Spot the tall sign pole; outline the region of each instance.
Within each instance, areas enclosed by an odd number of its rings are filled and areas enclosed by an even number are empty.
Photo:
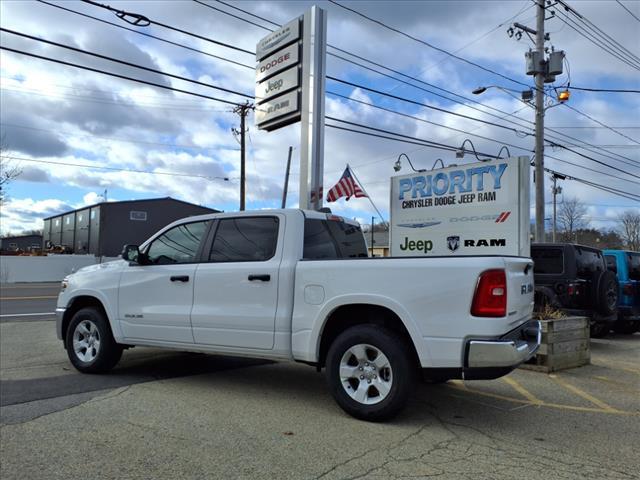
[[[536,70],[535,79],[536,90],[535,103],[536,110],[535,123],[535,242],[545,242],[544,220],[545,216],[545,193],[544,186],[545,182],[544,169],[544,117],[545,113],[544,100],[544,94],[545,70],[540,64]],[[536,51],[539,55],[538,62],[544,62],[544,45],[545,41],[544,26],[545,13],[544,0],[536,0],[537,15],[536,30]]]
[[[326,46],[327,13],[323,9],[313,6],[304,16],[296,18],[260,40],[256,47],[256,124],[259,129],[272,131],[299,121],[301,122],[300,159],[300,208],[317,210],[322,207],[323,184]]]
[[[324,10],[314,5],[304,16],[302,78],[302,103],[300,165],[300,177],[299,200],[300,208],[318,210],[322,207],[323,196],[324,150],[325,85],[327,15]]]

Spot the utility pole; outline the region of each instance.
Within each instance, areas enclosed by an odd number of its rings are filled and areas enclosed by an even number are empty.
[[[535,242],[545,242],[544,227],[545,210],[544,169],[544,116],[545,112],[544,101],[544,93],[545,69],[542,65],[537,65],[535,77],[536,94],[535,99],[535,106],[536,110],[535,121],[535,228]],[[545,38],[544,29],[545,13],[544,0],[536,0],[537,15],[536,18],[536,48],[538,62],[544,62],[544,46]]]
[[[556,76],[563,74],[564,51],[556,51],[552,45],[550,50],[545,49],[545,41],[550,40],[549,34],[545,34],[544,25],[546,12],[545,5],[545,0],[534,0],[536,7],[536,30],[516,22],[506,31],[511,38],[515,35],[516,40],[520,40],[525,33],[533,41],[532,35],[535,35],[535,50],[530,50],[525,53],[527,75],[533,75],[535,80],[535,152],[534,171],[535,191],[535,242],[545,242],[545,197],[544,156],[544,120],[546,108],[547,109],[569,100],[568,90],[559,94],[557,103],[548,107],[544,105],[545,96],[544,87],[545,83],[552,83],[556,80]],[[549,57],[544,56],[548,51]],[[557,1],[563,5],[562,0]]]
[[[292,146],[289,147],[288,156],[285,177],[283,192],[283,196],[282,201],[281,208],[284,209],[286,208],[286,202],[288,190],[288,186],[290,170],[291,160],[293,148]]]
[[[245,167],[245,158],[246,154],[245,137],[246,130],[245,125],[246,116],[248,115],[249,111],[254,109],[254,105],[247,101],[243,104],[239,105],[234,108],[233,112],[240,115],[240,131],[233,129],[233,133],[240,133],[241,158],[240,175],[240,211],[245,211],[245,182],[246,178]]]

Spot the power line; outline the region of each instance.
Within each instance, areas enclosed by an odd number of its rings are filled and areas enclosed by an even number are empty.
[[[111,101],[104,97],[100,97],[70,94],[66,93],[44,93],[37,90],[30,89],[10,88],[4,86],[0,86],[0,91],[16,93],[26,95],[33,95],[57,99],[72,99],[77,101],[108,105],[113,105],[123,107],[133,107],[156,108],[164,110],[190,111],[197,112],[233,113],[229,110],[220,109],[182,105],[163,104],[142,102],[138,103],[133,103],[121,101]]]
[[[105,136],[80,134],[58,130],[47,129],[14,124],[10,123],[1,122],[0,125],[7,127],[9,127],[44,132],[48,132],[61,135],[88,138],[94,138],[120,142],[148,145],[160,146],[176,148],[203,150],[207,150],[212,147],[204,147],[195,145],[175,144],[159,142],[154,142],[113,137],[109,137]]]
[[[250,99],[254,98],[253,96],[222,87],[210,84],[178,75],[173,74],[156,69],[144,66],[94,52],[38,37],[8,29],[0,26],[0,31],[43,43],[99,58],[120,64],[150,72],[202,86],[229,93]]]
[[[640,93],[640,90],[617,89],[608,89],[588,88],[582,87],[568,86],[569,89],[584,91],[596,92],[600,92],[623,93]]]
[[[640,144],[638,141],[624,134],[609,126],[589,115],[566,103],[561,104],[581,115],[587,118],[601,126],[627,139],[637,144]]]
[[[486,140],[523,150],[529,152],[534,152],[531,149],[517,145],[506,143],[502,141],[463,130],[428,120],[391,109],[353,98],[334,92],[327,90],[327,92],[325,93],[345,99],[349,101],[361,104],[397,115],[433,125],[458,132],[463,134],[477,137]]]
[[[192,174],[185,174],[174,172],[153,171],[112,167],[87,164],[83,164],[70,162],[59,162],[37,159],[13,156],[4,155],[0,156],[7,159],[30,162],[48,164],[79,167],[104,170],[128,172],[133,173],[141,173],[158,175],[173,176],[197,178],[201,178],[209,180],[217,180],[230,181],[229,177],[211,176]]]
[[[630,58],[634,60],[638,63],[640,63],[640,58],[636,54],[632,52],[618,41],[612,37],[592,22],[585,16],[579,13],[573,8],[569,7],[569,12],[575,16],[585,25],[593,32],[597,35],[599,34],[607,39],[616,47],[626,55]],[[567,4],[564,0],[560,0],[559,3],[564,6],[566,11]]]
[[[326,45],[335,50],[359,59],[404,77],[460,98],[468,102],[473,103],[498,112],[505,115],[507,112],[482,103],[454,92],[430,83],[414,76],[409,75],[361,56],[349,51],[342,49],[331,44]],[[361,64],[332,52],[328,52],[329,55],[362,68],[366,69],[413,87],[467,107],[497,118],[497,115],[489,113],[459,101],[418,86],[370,67]],[[272,31],[271,29],[247,20],[243,18],[220,9],[214,7],[199,0],[193,0],[193,1],[239,20],[244,21],[268,31]],[[216,1],[228,7],[264,21],[278,27],[282,25],[265,18],[243,9],[219,0]],[[515,117],[530,124],[533,123],[520,117]]]
[[[142,17],[151,24],[155,25],[202,40],[220,46],[251,55],[255,55],[256,53],[245,49],[210,38],[156,21],[152,20],[145,16],[134,14],[103,4],[90,0],[81,0],[85,3],[99,7],[115,13],[119,18],[123,19],[127,16],[132,16]],[[125,19],[129,24],[131,22]],[[140,25],[144,27],[148,25]]]
[[[137,30],[112,22],[84,13],[63,6],[58,4],[54,4],[44,0],[37,0],[38,2],[87,18],[125,30],[172,45],[217,59],[249,69],[254,70],[253,66],[248,65],[198,49],[173,41],[154,35]]]
[[[513,128],[502,125],[455,112],[445,109],[395,95],[359,84],[331,76],[326,76],[327,79],[377,94],[423,107],[438,111],[470,120],[490,125],[511,131],[515,133],[526,133]]]
[[[629,9],[619,0],[616,0],[617,3],[625,10],[635,19],[640,22],[640,18],[638,17]]]
[[[432,141],[421,139],[417,137],[402,134],[384,129],[374,127],[329,116],[326,116],[326,119],[365,129],[371,130],[385,134],[393,135],[402,139],[406,139],[413,141],[422,142],[423,145],[450,151],[458,151],[462,150],[466,153],[472,153],[490,158],[501,158],[496,155],[492,155],[463,148]],[[365,133],[359,131],[357,133]]]
[[[173,91],[203,98],[235,106],[239,104],[235,102],[203,94],[193,92],[152,82],[123,75],[94,68],[57,59],[19,50],[0,45],[0,49],[36,58],[50,62],[103,74],[114,77],[161,88],[167,90]]]
[[[478,68],[489,73],[499,76],[514,83],[529,87],[529,85],[512,78],[476,63],[454,54],[442,48],[436,46],[426,41],[413,36],[405,32],[366,15],[354,9],[341,4],[334,0],[328,0],[329,2],[370,21],[382,27],[406,37],[414,41],[427,46],[458,60]]]
[[[348,51],[329,44],[328,46],[336,50],[405,77],[445,92],[468,101],[499,112],[504,114],[508,113],[503,111],[476,101],[451,91],[426,82],[420,79],[403,73]],[[577,138],[553,130],[549,130],[562,136],[561,140],[573,147],[580,147],[584,144],[607,153],[609,155],[589,149],[588,151],[602,155],[613,160],[623,159],[628,161],[635,162],[631,159],[615,152],[611,152],[601,147],[596,146]],[[341,56],[331,52],[328,54],[345,61],[401,82],[413,87],[433,94],[481,112],[489,116],[497,117],[496,115],[478,109],[464,103],[438,94],[434,92],[396,78],[385,73]],[[234,6],[220,0],[216,0],[217,2],[258,19],[262,20],[275,26],[281,25],[268,19],[252,13],[246,10]],[[231,16],[242,21],[247,20],[219,9],[214,9],[220,12]],[[547,134],[548,137],[558,141],[558,137]],[[520,120],[524,121],[530,124],[533,122],[515,116]],[[272,31],[268,27],[259,26],[265,30]],[[580,143],[572,143],[567,140],[570,139]],[[520,126],[525,126],[520,123],[515,123]],[[627,162],[621,162],[630,165],[634,165]]]
[[[565,11],[562,20],[575,31],[595,45],[619,60],[635,69],[640,69],[640,59],[632,52],[618,42],[609,35],[571,7],[565,2],[561,0],[558,3],[564,7]],[[570,17],[570,14],[574,16],[575,20]]]

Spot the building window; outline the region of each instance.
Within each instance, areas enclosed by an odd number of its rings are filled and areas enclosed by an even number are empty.
[[[92,210],[90,214],[90,218],[93,219],[95,219],[96,214],[95,210]]]
[[[70,223],[70,217],[67,217],[66,220],[66,224],[69,225]]]
[[[143,211],[130,211],[130,220],[137,221],[146,221],[147,219],[147,212]]]
[[[83,219],[83,216],[84,215],[80,214],[78,216],[78,220],[80,223]]]
[[[60,225],[60,219],[56,219],[55,221],[55,225],[58,226]]]

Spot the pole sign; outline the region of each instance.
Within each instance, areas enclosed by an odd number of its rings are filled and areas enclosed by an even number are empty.
[[[492,254],[530,257],[529,166],[529,157],[513,157],[410,174],[391,178],[390,221],[390,244],[392,256],[459,256]]]
[[[256,125],[259,129],[271,131],[298,121],[301,117],[300,100],[300,58],[302,23],[302,18],[298,17],[277,30],[262,38],[256,45],[256,87],[255,91],[256,109]]]
[[[279,29],[262,38],[256,45],[256,65],[255,112],[256,125],[260,130],[272,131],[299,121],[301,122],[300,137],[300,208],[318,210],[322,207],[323,183],[326,44],[326,33],[327,19],[325,10],[313,5],[303,16],[294,19]]]

